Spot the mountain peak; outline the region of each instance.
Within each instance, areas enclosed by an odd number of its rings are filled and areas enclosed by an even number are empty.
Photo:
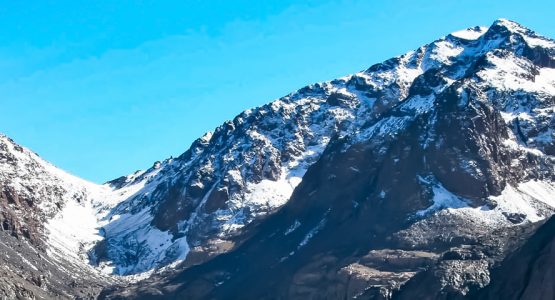
[[[523,26],[516,22],[506,19],[501,18],[495,21],[488,29],[487,36],[496,39],[501,38],[507,40],[508,38],[510,43],[515,41],[514,36],[521,36],[523,37],[528,36],[536,36],[536,34],[531,30]]]
[[[503,34],[504,36],[508,36],[515,33],[520,34],[528,34],[533,33],[531,30],[523,26],[518,23],[504,18],[501,18],[494,21],[491,26],[478,26],[472,27],[462,30],[451,33],[450,35],[461,39],[468,40],[475,40],[489,32],[489,36],[496,36],[499,34]]]
[[[519,44],[523,41],[529,48],[538,48],[555,49],[555,41],[549,38],[539,35],[532,30],[516,22],[505,19],[498,19],[489,28],[486,34],[490,39],[501,39],[505,40],[511,44]]]
[[[505,28],[510,31],[515,32],[530,31],[529,29],[514,21],[503,18],[500,18],[495,21],[494,22],[491,27],[501,27]]]

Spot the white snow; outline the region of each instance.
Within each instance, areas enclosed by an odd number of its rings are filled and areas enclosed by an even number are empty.
[[[249,207],[249,209],[254,215],[261,216],[276,210],[282,206],[288,201],[297,185],[300,183],[312,160],[320,155],[329,141],[328,137],[322,137],[319,144],[313,146],[307,147],[303,154],[297,157],[281,168],[281,176],[276,180],[264,179],[257,183],[249,182],[246,183],[245,190],[241,198],[232,198],[229,202],[230,209],[222,210],[217,211],[219,221],[223,222],[222,227],[222,232],[227,233],[234,232],[242,228],[251,221],[245,218],[243,211],[244,207]],[[242,175],[237,171],[227,171],[237,182],[243,182]]]
[[[520,214],[524,215],[527,222],[537,222],[546,218],[555,213],[555,183],[547,181],[528,181],[519,184],[516,188],[508,184],[499,196],[490,196],[489,199],[495,203],[495,207],[491,208],[487,206],[473,207],[469,206],[465,200],[451,193],[439,184],[433,187],[434,195],[434,204],[428,208],[417,212],[415,216],[422,217],[431,213],[441,211],[448,214],[455,214],[463,217],[467,219],[486,224],[495,228],[514,225],[507,218],[505,214]],[[547,207],[548,210],[537,208],[540,203]]]
[[[478,73],[478,76],[482,79],[484,84],[494,86],[500,90],[511,91],[521,90],[526,92],[541,93],[551,95],[555,95],[555,69],[547,68],[539,68],[539,75],[536,75],[533,80],[528,79],[529,69],[534,68],[531,63],[521,58],[517,57],[513,54],[509,54],[505,57],[500,57],[491,53],[487,53],[487,59],[493,66]]]
[[[527,44],[532,47],[540,47],[551,48],[555,47],[555,42],[552,40],[542,36],[530,32],[524,27],[523,27],[517,23],[511,21],[506,19],[500,19],[495,22],[498,24],[504,26],[509,30],[522,36]]]
[[[281,178],[276,181],[264,179],[259,184],[253,184],[249,183],[246,190],[248,195],[245,199],[246,203],[251,203],[259,206],[263,206],[271,208],[276,208],[281,206],[288,200],[294,189],[301,181],[301,177],[295,176],[281,176]]]
[[[551,48],[555,48],[555,42],[552,40],[546,38],[540,37],[531,37],[526,35],[522,35],[526,43],[530,46],[534,48],[535,47]]]
[[[536,180],[529,181],[519,184],[518,191],[528,196],[533,199],[544,203],[550,206],[555,208],[555,184]]]
[[[502,144],[507,147],[516,150],[521,150],[533,154],[537,156],[543,156],[544,154],[543,152],[537,149],[528,147],[525,146],[520,144],[513,139],[506,139],[502,141]]]
[[[432,93],[431,95],[425,96],[418,95],[411,97],[403,102],[402,106],[401,106],[404,111],[411,111],[416,114],[420,114],[429,111],[433,108],[434,104],[435,97]]]
[[[426,70],[439,65],[439,64],[446,65],[450,65],[452,58],[457,56],[463,52],[464,48],[453,43],[447,40],[440,40],[433,44],[433,47],[427,52],[428,56],[424,63],[425,63],[425,68]]]
[[[469,40],[475,40],[479,38],[481,36],[487,31],[488,27],[482,27],[469,28],[467,29],[458,31],[451,33],[451,35],[462,39]]]
[[[49,255],[61,255],[68,256],[85,261],[87,260],[86,251],[90,249],[96,241],[103,239],[99,234],[98,230],[100,226],[96,217],[96,212],[91,206],[90,202],[79,203],[71,201],[67,203],[60,213],[50,220],[45,226],[49,232],[49,242],[51,246],[48,250]]]
[[[297,250],[307,245],[310,240],[325,226],[326,222],[326,218],[324,217],[320,222],[305,235],[303,239],[299,244],[297,248]]]
[[[162,262],[166,260],[174,262],[179,262],[185,259],[189,251],[189,247],[185,237],[174,240],[173,235],[167,231],[162,231],[149,225],[153,218],[148,207],[137,213],[132,214],[113,215],[107,224],[104,225],[105,235],[117,239],[113,251],[119,251],[123,254],[134,249],[128,249],[126,245],[119,246],[118,242],[123,242],[123,238],[133,237],[132,240],[138,245],[140,245],[140,252],[135,255],[140,255],[139,264],[113,266],[110,264],[103,266],[114,270],[118,274],[131,274],[145,272],[157,267]]]
[[[543,90],[552,95],[555,95],[555,69],[551,68],[541,68],[539,71],[539,75],[535,75],[534,81],[537,90],[542,90],[539,86],[544,87]]]
[[[468,206],[466,202],[459,197],[453,194],[447,190],[440,184],[436,184],[432,187],[433,191],[433,204],[429,207],[423,210],[416,212],[416,215],[420,217],[425,216],[441,209],[452,208],[460,208]],[[426,181],[422,179],[420,180],[426,182]]]
[[[301,224],[298,220],[294,220],[296,221],[284,232],[284,235],[288,235],[297,229]]]
[[[406,96],[411,83],[419,76],[424,73],[425,70],[421,64],[411,65],[411,60],[414,60],[417,55],[416,51],[411,51],[406,54],[397,57],[401,62],[392,69],[381,70],[376,72],[360,72],[355,74],[356,77],[364,80],[365,84],[375,87],[377,89],[382,89],[394,83],[395,83],[399,86],[401,99],[396,100],[400,100]],[[351,95],[360,95],[356,91],[352,91]]]
[[[391,116],[382,118],[376,123],[360,132],[357,136],[357,139],[361,141],[368,140],[372,138],[375,138],[388,136],[392,136],[396,135],[398,131],[408,124],[408,122],[415,116],[403,116],[399,117],[395,116]]]

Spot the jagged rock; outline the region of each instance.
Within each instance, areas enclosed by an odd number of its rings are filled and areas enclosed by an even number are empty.
[[[553,217],[543,225],[538,230],[525,244],[512,254],[506,258],[495,268],[491,272],[491,276],[490,284],[483,289],[475,291],[473,294],[468,295],[468,299],[529,299],[546,300],[555,298],[555,280],[554,275],[555,265],[555,218]]]

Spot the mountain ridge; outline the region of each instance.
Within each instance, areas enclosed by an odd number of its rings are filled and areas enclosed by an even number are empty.
[[[86,270],[83,278],[99,283],[91,294],[108,285],[101,297],[176,297],[185,296],[225,298],[244,287],[246,298],[266,297],[272,294],[288,298],[319,297],[334,295],[390,297],[423,268],[430,268],[437,263],[445,276],[454,270],[468,273],[469,282],[443,282],[438,295],[463,295],[489,282],[479,278],[468,268],[476,268],[484,274],[531,233],[537,224],[554,213],[554,144],[555,42],[511,21],[499,19],[489,27],[475,27],[456,32],[410,52],[345,77],[304,87],[267,105],[247,110],[195,141],[184,154],[153,163],[153,167],[97,185],[66,175],[5,137],[0,137],[5,155],[0,157],[4,210],[10,212],[4,229],[33,242],[30,247],[46,247],[48,255],[62,263]],[[256,277],[255,267],[237,267],[247,254],[257,261],[257,267],[281,270],[267,283]],[[20,214],[26,203],[48,205],[52,213]],[[463,270],[454,269],[443,256],[482,258],[455,260]],[[408,265],[394,267],[377,261],[396,257]],[[46,191],[40,199],[19,190]],[[18,229],[30,224],[36,238]],[[315,271],[319,267],[329,269],[329,278]],[[249,287],[248,281],[259,282],[260,288]],[[323,282],[333,282],[328,289],[322,289]],[[132,283],[145,277],[141,287]],[[330,241],[321,238],[324,232]]]
[[[531,51],[528,42],[535,45],[544,40],[510,21],[499,20],[475,40],[438,40],[433,45],[371,67],[369,76],[364,73],[330,83],[350,82],[376,96],[379,117],[362,125],[354,137],[347,136],[329,144],[324,153],[336,145],[329,159],[335,163],[306,175],[291,199],[275,214],[258,226],[251,226],[253,233],[243,245],[210,261],[178,272],[174,275],[149,279],[146,287],[121,290],[120,295],[139,297],[162,297],[225,298],[241,290],[246,298],[292,298],[338,296],[331,290],[337,285],[337,291],[348,291],[339,275],[328,278],[316,269],[321,268],[335,274],[342,274],[341,264],[346,264],[347,270],[358,270],[363,274],[354,274],[363,278],[366,271],[375,275],[366,285],[376,280],[375,286],[379,287],[373,297],[389,297],[391,290],[401,285],[411,272],[397,273],[336,261],[346,254],[337,254],[342,235],[331,234],[339,224],[330,225],[331,219],[350,220],[350,209],[379,206],[386,208],[386,219],[370,211],[365,212],[376,228],[368,228],[377,236],[369,239],[381,247],[396,245],[391,251],[412,251],[433,247],[434,251],[449,251],[460,258],[466,250],[483,259],[472,260],[458,259],[457,264],[464,267],[457,276],[468,276],[469,281],[444,282],[439,295],[465,295],[474,284],[481,288],[489,283],[471,272],[478,270],[484,272],[516,244],[507,238],[516,223],[523,228],[552,214],[552,159],[543,153],[549,151],[553,139],[544,139],[543,131],[549,134],[552,123],[552,83],[536,86],[528,83],[536,77],[551,80],[550,60],[541,55],[545,52],[552,56],[553,50]],[[363,183],[356,179],[363,174],[372,177],[382,173],[356,154],[378,147],[365,155],[386,158],[380,150],[382,146],[413,158],[403,164],[407,169],[381,179],[388,189],[365,191]],[[402,78],[416,79],[411,85],[395,82],[392,89],[376,90],[366,80],[382,79],[378,87],[387,87],[387,70],[396,69]],[[325,188],[328,180],[337,180],[345,178],[334,184],[343,187],[341,199],[332,199],[339,192]],[[387,288],[377,279],[396,275],[404,279]],[[406,192],[392,190],[388,181],[392,178],[403,181]],[[422,167],[428,168],[434,177],[409,177]],[[403,154],[400,144],[428,152],[424,157],[416,150]],[[275,231],[303,233],[296,237],[279,238]],[[335,254],[327,259],[337,262],[326,265],[321,256],[326,249]],[[352,236],[346,247],[359,247],[363,241]],[[318,174],[331,177],[315,179],[318,183],[310,189],[309,178]],[[466,46],[446,53],[461,56],[456,59],[437,48],[453,50],[452,44]],[[383,241],[384,229],[394,235],[396,242]],[[461,243],[482,243],[481,249],[467,249]],[[299,256],[303,263],[294,266],[282,264]],[[407,220],[407,212],[421,213],[424,218]],[[315,244],[316,258],[307,258],[308,247]],[[333,248],[325,248],[326,241],[317,236],[324,236],[334,242]],[[453,269],[446,260],[443,276],[448,276]],[[264,271],[283,276],[258,278]],[[348,228],[367,228],[371,224],[358,223]],[[396,158],[392,158],[393,164],[388,162],[384,170],[394,169]],[[349,165],[349,160],[361,162],[365,167]],[[313,196],[318,195],[329,202],[320,203]],[[294,206],[310,208],[308,215]],[[416,133],[425,133],[429,136],[422,141]],[[343,93],[342,99],[353,99],[352,94]],[[454,83],[446,75],[458,77],[458,83]],[[427,231],[441,236],[437,242]],[[256,261],[256,266],[246,267],[250,260]],[[315,165],[325,165],[322,156]],[[379,166],[387,162],[380,159],[374,163]],[[365,199],[356,200],[358,194],[367,195]],[[345,156],[345,150],[354,157],[334,158]],[[423,75],[418,71],[425,61]],[[470,227],[468,222],[476,222],[476,228]],[[443,70],[430,67],[442,64]],[[316,86],[305,91],[319,90],[320,86]],[[291,219],[288,215],[297,215],[300,219]],[[278,266],[287,272],[272,270]],[[442,253],[428,253],[432,258]],[[505,232],[496,238],[494,232]],[[534,191],[547,191],[539,196]],[[461,66],[468,70],[460,74]],[[489,244],[488,238],[499,245]],[[299,246],[290,245],[295,239]],[[431,126],[431,131],[420,129]],[[423,164],[412,164],[423,159]],[[414,119],[414,113],[423,117]],[[436,118],[443,126],[436,125]]]

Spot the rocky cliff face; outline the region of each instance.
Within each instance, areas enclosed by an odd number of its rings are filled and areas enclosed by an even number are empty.
[[[555,298],[555,282],[554,278],[555,262],[555,218],[552,218],[539,228],[537,232],[519,249],[513,253],[502,262],[499,267],[493,269],[492,274],[491,283],[485,288],[469,295],[469,298],[478,299],[531,299],[546,300]]]
[[[98,187],[61,172],[28,151],[3,138],[0,166],[1,185],[0,204],[4,233],[51,258],[88,272],[82,277],[106,287],[100,298],[258,298],[357,298],[382,299],[399,298],[454,299],[472,296],[497,279],[490,271],[529,238],[543,220],[555,213],[555,42],[508,20],[498,20],[489,28],[477,27],[453,33],[432,43],[349,76],[306,87],[262,107],[248,110],[194,142],[184,154],[154,164],[150,169],[119,178]],[[138,284],[133,280],[148,277]]]

